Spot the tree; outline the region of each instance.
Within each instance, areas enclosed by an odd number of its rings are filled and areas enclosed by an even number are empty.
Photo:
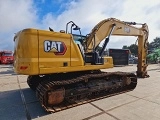
[[[153,49],[160,48],[160,38],[158,37],[156,37],[149,45],[149,49],[152,50]]]
[[[151,50],[151,51],[156,49],[159,48],[160,48],[160,37],[156,37],[151,43],[150,42],[148,48],[149,46],[149,50]],[[130,50],[132,54],[137,55],[138,55],[138,46],[136,44],[132,44],[129,46],[124,45],[122,48],[123,49],[129,49]]]
[[[128,49],[127,45],[125,45],[121,48],[124,49]]]
[[[132,54],[137,55],[138,55],[138,46],[136,44],[132,44],[128,47]]]
[[[122,48],[123,49],[129,49],[130,50],[132,54],[137,55],[138,55],[138,46],[136,44],[132,44],[129,46],[124,45]]]

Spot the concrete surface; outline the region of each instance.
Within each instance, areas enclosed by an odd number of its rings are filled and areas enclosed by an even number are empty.
[[[150,76],[150,78],[138,79],[138,84],[135,90],[130,92],[114,96],[89,103],[55,113],[51,114],[44,111],[36,97],[35,92],[31,90],[28,86],[26,82],[27,76],[23,75],[18,75],[14,73],[11,65],[0,65],[0,120],[27,120],[31,119],[40,120],[160,120],[160,64],[148,65],[148,73]],[[136,65],[132,65],[130,66],[116,67],[111,69],[107,69],[103,71],[113,71],[136,72]]]

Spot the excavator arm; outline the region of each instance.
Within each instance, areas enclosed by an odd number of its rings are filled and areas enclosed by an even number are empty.
[[[142,78],[149,77],[146,70],[147,69],[146,58],[147,54],[148,38],[148,34],[149,32],[147,24],[141,24],[133,22],[127,22],[121,21],[117,19],[113,18],[111,18],[103,20],[96,25],[92,30],[91,32],[87,37],[85,42],[86,46],[86,52],[90,52],[94,50],[99,43],[107,37],[111,36],[109,35],[127,36],[137,36],[138,38],[138,59],[137,72],[137,76]],[[143,25],[139,28],[132,25],[134,25]]]

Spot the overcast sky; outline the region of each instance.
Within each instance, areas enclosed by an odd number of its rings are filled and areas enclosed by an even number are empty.
[[[86,34],[90,33],[91,29],[100,21],[111,17],[119,19],[123,21],[129,21],[141,23],[147,23],[149,27],[149,42],[153,41],[153,39],[160,36],[160,23],[159,25],[160,17],[160,0],[103,0],[0,0],[0,50],[13,50],[14,46],[13,38],[15,33],[25,28],[30,28],[43,29],[48,30],[48,26],[49,27],[53,28],[56,32],[62,29],[65,30],[65,24],[71,20],[74,21],[77,25],[81,27],[82,34],[86,35]],[[134,44],[137,38],[135,37],[111,37],[109,44],[108,43],[108,48],[122,48],[123,45],[127,45]]]

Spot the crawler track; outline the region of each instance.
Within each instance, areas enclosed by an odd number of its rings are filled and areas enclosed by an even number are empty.
[[[36,94],[42,105],[45,109],[46,111],[51,112],[56,112],[73,107],[90,102],[104,98],[115,95],[119,94],[133,90],[136,86],[137,82],[137,77],[136,75],[132,73],[120,72],[101,72],[97,71],[95,72],[89,72],[81,74],[77,74],[73,73],[64,75],[63,77],[58,77],[61,75],[55,75],[48,77],[49,76],[42,78],[44,79],[38,86],[36,92]],[[51,104],[54,103],[56,104]]]

